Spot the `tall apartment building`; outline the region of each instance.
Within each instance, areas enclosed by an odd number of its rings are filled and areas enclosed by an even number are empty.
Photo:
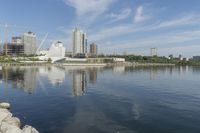
[[[90,52],[91,56],[97,56],[97,45],[95,43],[91,43],[93,44],[90,44]]]
[[[24,33],[22,36],[22,43],[24,46],[24,54],[28,55],[35,54],[36,48],[36,35],[32,32],[26,32],[28,33]]]
[[[85,52],[85,48],[86,50],[85,46],[86,48],[87,44],[86,34],[81,31],[80,29],[76,28],[73,30],[73,54],[74,56],[80,54],[84,54]]]

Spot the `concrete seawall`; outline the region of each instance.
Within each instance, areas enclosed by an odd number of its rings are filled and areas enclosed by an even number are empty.
[[[57,65],[68,66],[105,66],[108,64],[105,64],[101,63],[103,64],[93,63],[62,63],[64,64],[59,64]]]

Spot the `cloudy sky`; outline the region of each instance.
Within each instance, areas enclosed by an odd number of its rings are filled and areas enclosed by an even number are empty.
[[[158,55],[167,55],[172,54],[176,55],[181,54],[188,57],[195,55],[200,55],[200,0],[0,0],[0,40],[4,41],[5,37],[4,34],[5,30],[4,26],[6,22],[10,27],[8,28],[9,32],[9,36],[15,36],[20,35],[24,32],[31,30],[37,34],[39,44],[47,32],[49,35],[43,47],[48,47],[54,41],[58,40],[63,41],[66,47],[67,51],[71,51],[72,47],[72,29],[77,26],[87,33],[89,43],[96,42],[99,47],[99,53],[123,53],[149,55],[151,47],[158,47]]]

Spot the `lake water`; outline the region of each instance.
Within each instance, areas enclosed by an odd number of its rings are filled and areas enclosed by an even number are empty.
[[[13,114],[21,119],[23,125],[26,124],[32,125],[42,133],[200,133],[200,67],[125,67],[121,66],[115,67],[55,67],[57,66],[47,67],[4,67],[0,68],[0,101],[10,102],[12,107],[11,110]]]

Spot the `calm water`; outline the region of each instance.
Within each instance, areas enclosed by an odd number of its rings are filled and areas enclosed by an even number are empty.
[[[0,101],[10,102],[12,106],[11,110],[15,116],[19,117],[23,124],[29,124],[35,127],[42,133],[130,133],[200,133],[200,67],[138,67],[134,68],[128,67],[111,67],[107,68],[99,67],[2,67],[0,70]]]

